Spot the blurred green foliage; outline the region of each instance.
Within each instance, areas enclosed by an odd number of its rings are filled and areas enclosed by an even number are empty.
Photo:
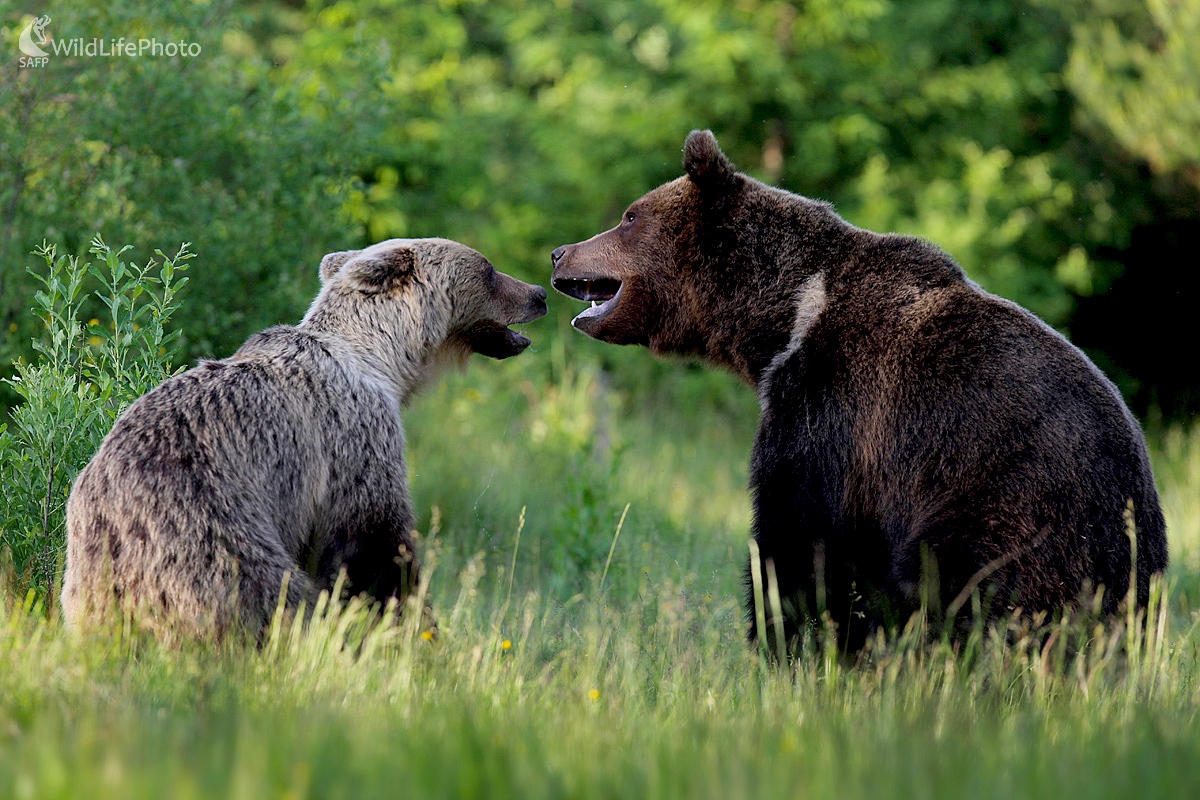
[[[340,126],[305,115],[297,92],[272,80],[269,61],[233,56],[222,47],[223,32],[236,23],[226,4],[178,2],[105,4],[73,1],[54,5],[49,30],[57,40],[154,36],[161,41],[194,40],[202,45],[202,56],[187,59],[52,56],[44,69],[19,69],[15,57],[4,65],[0,88],[0,320],[8,333],[6,356],[25,352],[33,331],[27,312],[32,284],[24,268],[33,262],[28,253],[45,238],[81,255],[97,229],[108,239],[167,249],[192,239],[205,258],[196,271],[196,290],[188,307],[186,353],[227,352],[249,332],[276,318],[295,318],[312,297],[317,258],[329,249],[358,240],[341,209],[352,166],[339,151]],[[28,16],[6,13],[4,41],[14,43]]]
[[[1027,306],[1089,348],[1143,409],[1152,403],[1177,416],[1200,408],[1200,366],[1161,365],[1144,353],[1180,343],[1198,234],[1200,71],[1196,69],[1197,0],[968,0],[856,0],[797,3],[774,0],[426,0],[233,3],[222,0],[103,4],[66,0],[51,8],[54,38],[140,36],[196,41],[204,50],[197,58],[80,58],[55,55],[43,69],[19,69],[14,58],[0,72],[0,313],[5,359],[28,350],[26,254],[46,236],[81,251],[94,229],[111,238],[161,246],[188,239],[200,255],[185,319],[184,353],[226,355],[253,329],[298,318],[316,286],[316,265],[324,252],[395,236],[440,235],[470,243],[508,272],[545,283],[550,249],[611,226],[626,203],[678,173],[681,142],[690,128],[712,127],[738,167],[773,184],[832,201],[856,225],[926,235],[948,250],[986,287]],[[619,386],[726,395],[728,383],[653,364],[643,355],[598,346],[569,335],[569,359],[609,365]],[[0,10],[8,53],[30,18],[27,8]],[[572,303],[553,303],[549,339],[568,334]]]
[[[1081,10],[1075,32],[1075,43],[1065,73],[1066,83],[1079,100],[1085,114],[1131,153],[1145,160],[1155,173],[1173,175],[1200,187],[1200,0],[1106,0]]]
[[[29,272],[39,287],[34,296],[34,313],[44,327],[45,337],[34,344],[39,356],[32,363],[20,358],[11,376],[2,379],[22,400],[11,414],[11,427],[0,423],[0,554],[24,585],[37,587],[52,604],[64,552],[66,503],[76,475],[90,459],[117,418],[133,401],[171,376],[181,332],[166,327],[180,305],[176,294],[190,281],[182,275],[193,256],[185,242],[171,257],[160,251],[140,265],[122,258],[132,247],[112,249],[97,235],[88,246],[97,263],[57,253],[55,246],[43,243],[35,252],[44,265]],[[88,320],[83,311],[88,304],[102,307],[99,317]]]

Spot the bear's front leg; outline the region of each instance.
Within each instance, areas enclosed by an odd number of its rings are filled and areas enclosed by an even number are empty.
[[[410,522],[385,531],[379,530],[369,540],[380,543],[380,547],[369,546],[359,551],[346,564],[347,578],[352,592],[367,594],[383,605],[395,597],[401,611],[407,599],[418,596],[421,579],[420,566]],[[428,602],[422,602],[421,607],[421,632],[437,635],[436,619]]]
[[[419,584],[419,565],[411,529],[411,516],[406,513],[378,515],[358,520],[334,533],[327,551],[328,559],[320,568],[331,585],[343,569],[346,574],[346,590],[351,595],[364,594],[383,603],[394,597],[401,602],[415,591]]]

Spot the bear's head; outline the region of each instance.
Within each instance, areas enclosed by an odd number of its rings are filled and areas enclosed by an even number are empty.
[[[559,247],[552,253],[552,284],[557,291],[592,304],[573,320],[574,327],[589,336],[609,343],[647,345],[653,352],[698,356],[727,368],[752,385],[774,354],[787,344],[797,285],[813,272],[846,226],[827,205],[774,188],[736,171],[710,131],[691,131],[685,142],[683,164],[686,174],[645,194],[628,207],[618,225],[583,242]]]
[[[546,290],[499,272],[478,252],[451,239],[389,239],[364,249],[331,253],[323,258],[320,267],[322,290],[302,324],[334,331],[349,340],[376,350],[384,349],[422,363],[448,356],[465,358],[472,352],[499,359],[519,354],[529,346],[530,339],[508,327],[533,321],[546,314]]]
[[[573,320],[574,327],[591,337],[614,344],[640,344],[654,346],[657,334],[672,323],[676,308],[694,301],[680,271],[692,265],[681,264],[676,245],[680,237],[703,223],[703,216],[738,192],[745,178],[736,172],[710,131],[695,131],[686,139],[683,164],[687,175],[652,190],[628,207],[617,226],[582,242],[557,248],[552,255],[552,284],[557,291],[592,304]]]

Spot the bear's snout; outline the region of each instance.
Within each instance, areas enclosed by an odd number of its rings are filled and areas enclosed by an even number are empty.
[[[545,315],[548,311],[547,300],[547,290],[543,287],[537,285],[528,305],[528,313],[525,319],[519,320],[522,322],[531,322]]]
[[[517,355],[530,345],[529,337],[512,330],[507,326],[531,323],[547,314],[547,290],[542,286],[526,283],[502,272],[496,272],[493,293],[487,310],[482,318],[469,325],[460,335],[470,351],[494,358],[501,359]]]
[[[498,320],[506,325],[528,323],[536,320],[547,314],[547,290],[542,286],[529,284],[499,272],[497,278],[501,281],[500,295],[503,299],[498,314]]]

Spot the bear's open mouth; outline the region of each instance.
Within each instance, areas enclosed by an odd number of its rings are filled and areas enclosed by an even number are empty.
[[[497,321],[484,319],[477,322],[460,334],[471,351],[496,359],[503,359],[522,353],[531,343],[530,338]],[[524,324],[519,322],[513,324]]]
[[[557,291],[577,299],[591,302],[591,306],[583,311],[573,321],[573,325],[581,319],[601,317],[610,312],[616,305],[621,294],[622,284],[621,280],[606,278],[593,278],[589,279],[553,279],[552,284]]]
[[[512,349],[517,351],[522,350],[531,344],[531,340],[526,336],[519,332],[515,331],[510,327],[506,327],[508,343],[511,345]]]

